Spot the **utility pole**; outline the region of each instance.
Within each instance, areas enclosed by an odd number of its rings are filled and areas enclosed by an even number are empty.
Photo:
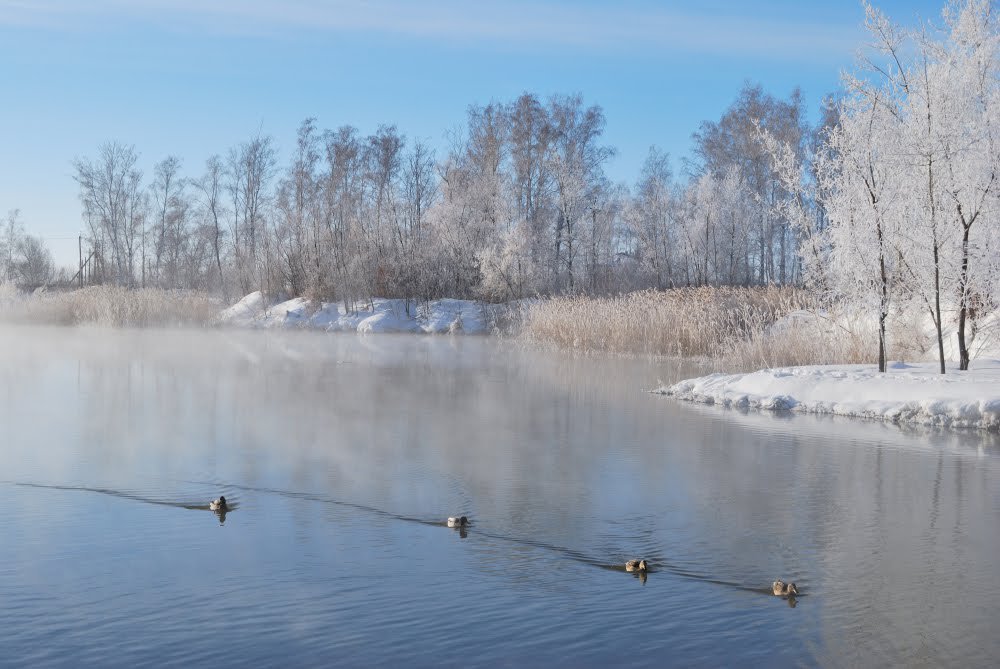
[[[83,270],[82,247],[82,235],[78,235],[78,255],[79,263],[78,282],[79,288],[83,288]]]
[[[596,250],[597,241],[596,240],[596,220],[597,210],[596,206],[591,206],[592,220],[591,243],[591,291],[592,293],[596,292],[597,255]]]

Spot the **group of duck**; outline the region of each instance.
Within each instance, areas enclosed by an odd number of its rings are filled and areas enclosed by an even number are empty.
[[[773,582],[771,590],[774,596],[793,599],[798,593],[797,587],[795,583],[786,583],[780,579]],[[649,565],[645,559],[631,559],[625,563],[624,568],[626,572],[637,574],[645,580],[645,576],[650,570]],[[465,515],[457,517],[449,517],[446,522],[448,527],[463,529],[469,525],[469,520]]]
[[[788,598],[794,598],[798,593],[796,583],[786,583],[780,579],[774,581],[772,585],[772,593],[776,596]],[[645,559],[633,559],[627,561],[624,566],[625,572],[635,573],[643,577],[650,571],[648,563]],[[454,517],[448,517],[446,523],[447,527],[465,530],[469,525],[469,519],[465,515]],[[223,513],[229,510],[224,495],[210,502],[209,506],[210,510]]]

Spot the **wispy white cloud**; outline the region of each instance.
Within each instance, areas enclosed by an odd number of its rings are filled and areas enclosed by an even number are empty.
[[[121,22],[165,25],[212,34],[245,33],[280,34],[299,29],[394,35],[462,43],[527,44],[595,49],[716,54],[747,54],[802,58],[844,56],[859,42],[858,26],[745,16],[725,16],[692,10],[682,12],[634,3],[613,3],[600,7],[568,0],[559,2],[427,0],[0,0],[0,25],[74,29]]]

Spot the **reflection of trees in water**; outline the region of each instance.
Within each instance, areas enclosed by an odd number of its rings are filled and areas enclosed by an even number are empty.
[[[702,560],[710,572],[721,575],[789,575],[805,585],[806,592],[823,598],[821,627],[823,652],[845,664],[877,664],[872,644],[890,637],[898,647],[924,647],[922,660],[948,664],[943,644],[937,648],[926,643],[968,629],[972,639],[984,629],[974,611],[1000,593],[996,586],[969,585],[982,579],[992,582],[982,561],[985,546],[1000,549],[996,532],[982,533],[993,514],[982,504],[997,476],[993,461],[978,456],[982,443],[992,444],[993,437],[978,432],[905,429],[883,424],[806,416],[781,419],[769,415],[692,407],[692,413],[710,420],[693,450],[700,455],[673,462],[701,485],[691,487],[693,523],[703,527],[698,540],[710,546],[678,547],[688,561]]]

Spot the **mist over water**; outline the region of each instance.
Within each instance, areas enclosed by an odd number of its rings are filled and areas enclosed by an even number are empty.
[[[1000,440],[980,432],[905,430],[889,425],[814,417],[748,413],[681,404],[644,391],[695,372],[676,363],[626,358],[580,357],[530,349],[489,338],[330,335],[311,333],[4,328],[0,329],[0,613],[0,664],[317,665],[798,665],[988,665],[1000,653],[995,556],[1000,554]],[[802,594],[794,605],[765,593],[774,578],[796,581]],[[644,581],[622,570],[625,559],[647,558],[654,569]],[[445,527],[446,517],[465,513],[473,522],[465,532]],[[233,509],[222,517],[206,506],[222,493]]]

